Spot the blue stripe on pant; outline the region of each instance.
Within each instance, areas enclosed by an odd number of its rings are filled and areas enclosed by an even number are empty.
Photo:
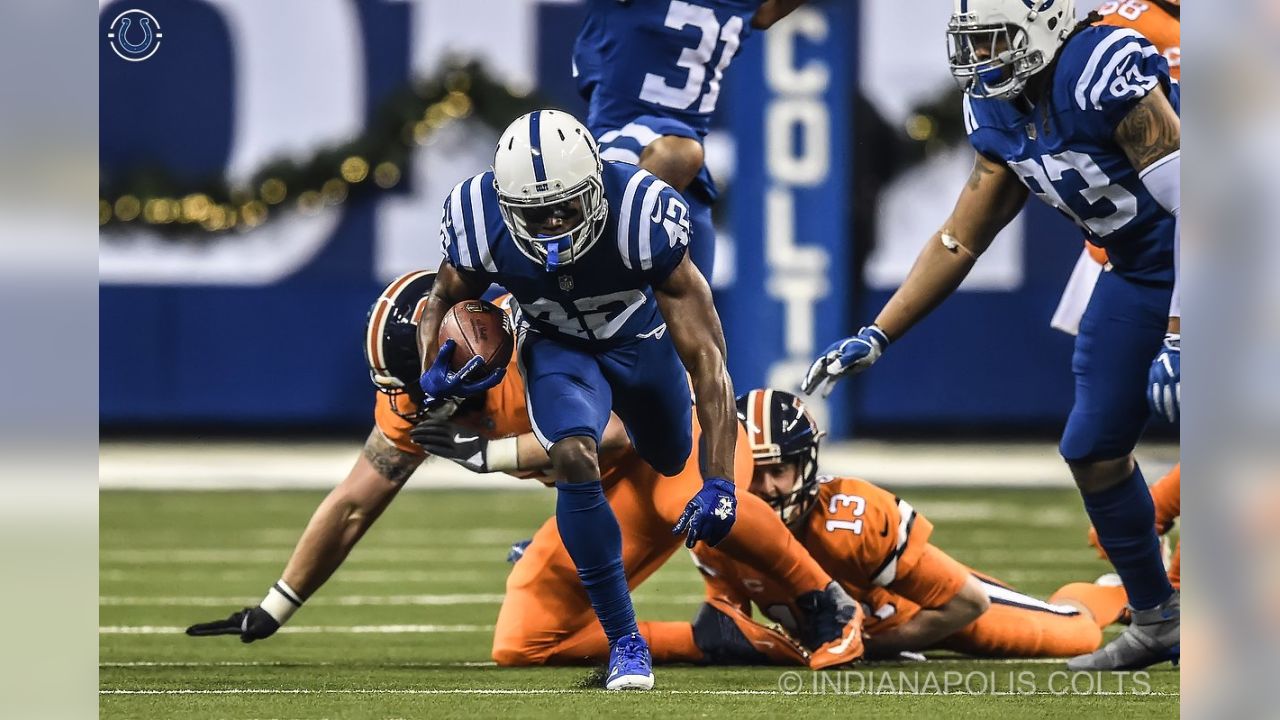
[[[684,369],[666,330],[648,338],[639,338],[611,348],[590,351],[565,344],[532,331],[526,331],[520,349],[520,362],[525,381],[529,415],[538,437],[545,447],[570,436],[587,436],[599,443],[611,409],[621,418],[639,455],[665,476],[681,472],[692,448],[692,402]]]
[[[1075,376],[1075,400],[1060,443],[1060,452],[1066,461],[1075,463],[1122,458],[1133,450],[1146,425],[1149,415],[1145,392],[1148,368],[1159,350],[1167,327],[1171,288],[1138,284],[1110,271],[1101,275],[1082,319],[1072,359],[1072,370]]]

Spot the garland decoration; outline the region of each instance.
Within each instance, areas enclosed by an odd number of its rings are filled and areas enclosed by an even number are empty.
[[[165,236],[187,240],[215,237],[227,232],[247,232],[294,210],[309,215],[350,200],[391,190],[402,181],[415,149],[428,143],[437,131],[471,117],[497,129],[504,128],[514,117],[545,106],[537,97],[514,90],[492,77],[478,63],[459,63],[451,65],[434,77],[412,83],[391,95],[376,113],[361,136],[334,146],[321,148],[308,159],[273,159],[252,175],[249,182],[235,186],[222,177],[193,183],[175,181],[162,167],[135,173],[118,185],[107,182],[100,187],[98,226],[106,234],[144,226]]]

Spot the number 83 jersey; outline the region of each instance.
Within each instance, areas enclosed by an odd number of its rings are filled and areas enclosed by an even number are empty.
[[[686,255],[690,231],[689,210],[683,198],[671,187],[643,169],[628,163],[604,161],[602,176],[609,217],[596,243],[573,262],[552,273],[519,251],[501,216],[492,171],[477,175],[456,185],[443,205],[441,239],[446,260],[466,276],[502,286],[514,297],[518,326],[577,345],[597,348],[610,347],[641,337],[653,337],[663,321],[651,288],[661,285]]]
[[[1039,99],[1034,99],[1030,110],[1002,100],[964,97],[965,122],[971,143],[980,154],[1005,163],[1033,193],[1081,226],[1094,244],[1106,249],[1115,273],[1142,282],[1172,283],[1175,219],[1150,194],[1114,136],[1117,127],[1139,101],[1161,86],[1175,111],[1179,111],[1179,87],[1171,81],[1167,61],[1147,39],[1132,29],[1093,25],[1077,32],[1064,44],[1049,71],[1053,73],[1050,86]]]

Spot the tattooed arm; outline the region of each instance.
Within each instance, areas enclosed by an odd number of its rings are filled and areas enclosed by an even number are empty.
[[[1146,170],[1157,162],[1180,150],[1180,119],[1173,109],[1163,91],[1158,90],[1150,93],[1132,109],[1116,129],[1115,139],[1126,154],[1134,168],[1141,172]]]
[[[410,475],[422,463],[423,457],[406,453],[396,448],[375,428],[370,434],[356,463],[345,479],[329,493],[313,514],[285,568],[283,578],[304,600],[320,588],[341,564],[361,537],[393,499]]]
[[[1128,113],[1115,132],[1115,139],[1139,174],[1152,197],[1171,213],[1180,224],[1180,119],[1162,90],[1157,89],[1146,96]],[[1178,297],[1177,270],[1178,247],[1180,243],[1180,225],[1175,228],[1175,282],[1168,326],[1169,333],[1180,333],[1180,310]]]
[[[1017,215],[1026,199],[1028,190],[1004,164],[978,154],[969,180],[961,191],[953,211],[941,228],[925,245],[906,279],[884,307],[874,323],[893,341],[935,308],[957,288],[970,271],[979,255],[987,249],[999,231]]]

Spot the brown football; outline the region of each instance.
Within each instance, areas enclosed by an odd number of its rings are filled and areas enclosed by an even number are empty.
[[[483,367],[475,373],[480,378],[509,363],[514,347],[514,343],[509,316],[497,306],[482,300],[467,300],[456,304],[446,314],[439,329],[438,340],[440,344],[451,339],[457,344],[451,359],[451,370],[459,370],[475,356],[482,357]]]

